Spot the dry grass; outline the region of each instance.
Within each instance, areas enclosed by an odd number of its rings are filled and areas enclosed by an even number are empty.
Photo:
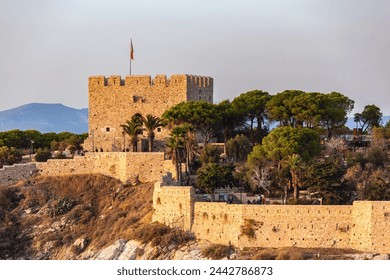
[[[0,245],[7,248],[0,251],[0,259],[7,258],[23,258],[28,255],[36,255],[50,245],[53,253],[42,258],[62,259],[68,250],[78,255],[79,251],[72,247],[75,240],[81,237],[89,240],[88,249],[97,250],[119,239],[130,239],[142,223],[151,223],[153,185],[152,183],[131,187],[125,187],[117,180],[101,175],[76,175],[74,176],[52,177],[41,177],[31,184],[26,183],[8,187],[0,191],[0,240],[7,240],[8,246]],[[39,229],[35,225],[40,225]]]
[[[229,258],[230,256],[234,251],[234,250],[231,246],[227,246],[219,244],[214,244],[212,245],[211,245],[202,249],[202,255],[210,259],[218,260],[221,259],[225,258]]]
[[[88,244],[84,251],[92,250],[96,251],[111,244],[118,239],[136,239],[164,247],[174,244],[184,244],[194,238],[191,234],[156,223],[151,224],[153,184],[145,184],[133,187],[125,187],[117,180],[101,175],[78,175],[65,177],[39,178],[34,183],[20,183],[0,189],[0,259],[10,258],[14,259],[27,257],[49,259],[77,258],[81,252],[79,248],[73,245],[76,239],[81,238],[88,240]],[[357,253],[352,250],[328,249],[306,249],[293,247],[280,249],[270,249],[252,248],[238,252],[237,259],[344,259],[345,254]],[[229,256],[233,249],[228,246],[218,245],[213,245],[201,251],[204,256],[214,259],[221,259]],[[242,228],[242,234],[249,237],[255,237],[256,230],[263,225],[246,219]],[[77,201],[73,205],[57,215],[50,215],[56,206],[63,205],[64,197],[68,201]],[[67,255],[70,251],[71,256]]]
[[[239,259],[252,260],[321,260],[346,259],[345,255],[348,254],[358,253],[357,251],[348,249],[324,248],[309,248],[291,247],[286,248],[247,248],[242,251],[238,256]]]
[[[241,234],[244,236],[246,236],[251,239],[255,239],[256,237],[256,230],[258,230],[263,224],[260,222],[256,221],[252,219],[246,219],[245,218],[244,223],[241,227]]]
[[[156,222],[151,224],[141,224],[134,232],[132,238],[143,242],[144,243],[151,243],[152,246],[168,247],[170,245],[181,245],[186,243],[192,240],[194,240],[194,236],[190,233],[177,228],[171,228]]]

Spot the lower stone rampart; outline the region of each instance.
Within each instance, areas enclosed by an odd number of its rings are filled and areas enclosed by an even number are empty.
[[[15,183],[21,180],[25,180],[30,178],[31,177],[36,175],[38,171],[38,169],[35,163],[28,163],[26,164],[16,164],[8,166],[7,165],[3,166],[4,167],[0,169],[0,185],[6,185]]]
[[[52,176],[77,174],[100,173],[120,180],[124,182],[128,181],[129,179],[136,178],[142,182],[159,181],[162,175],[168,172],[175,172],[175,167],[171,160],[164,160],[164,153],[143,153],[121,152],[101,152],[99,153],[88,153],[83,156],[77,156],[72,159],[51,159],[44,163],[37,163],[39,167],[41,176]]]
[[[211,240],[220,243],[227,243],[230,241],[233,245],[241,247],[288,247],[292,246],[305,247],[325,247],[348,248],[351,242],[351,233],[353,225],[352,216],[352,206],[306,206],[266,205],[247,205],[218,203],[196,202],[194,205],[194,222],[192,226],[192,230],[199,238]]]
[[[390,202],[364,201],[356,201],[353,205],[335,206],[315,205],[311,206],[295,205],[261,205],[231,204],[212,202],[195,202],[193,189],[189,187],[162,186],[157,182],[153,200],[154,211],[153,220],[172,226],[179,227],[191,231],[199,238],[226,245],[231,244],[238,247],[289,247],[294,246],[306,248],[337,248],[354,249],[368,252],[385,253],[390,253],[390,238],[387,233],[390,228]],[[181,224],[179,217],[186,217]]]
[[[156,182],[153,195],[153,207],[155,210],[153,216],[153,222],[156,221],[175,227],[181,228],[185,230],[190,229],[193,222],[193,203],[191,203],[194,197],[195,193],[193,187],[183,186],[166,186],[161,188],[160,185],[162,183]],[[172,203],[173,200],[176,203]]]

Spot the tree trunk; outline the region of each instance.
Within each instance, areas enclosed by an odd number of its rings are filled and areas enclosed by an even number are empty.
[[[288,193],[288,187],[286,184],[283,189],[284,193],[284,205],[288,204],[287,203]]]
[[[153,138],[150,137],[148,142],[149,146],[148,148],[149,152],[152,152],[153,148]]]
[[[190,174],[191,172],[189,162],[190,161],[189,154],[189,149],[186,149],[186,160],[185,167],[186,181],[186,185],[188,185],[189,181]]]
[[[254,125],[254,119],[251,119],[251,123],[250,127],[251,133],[250,131],[251,137],[251,142],[253,147],[255,146],[254,135],[254,130],[253,132],[254,128],[253,129]]]
[[[179,165],[177,153],[177,149],[175,147],[174,154],[174,159],[173,159],[175,162],[176,176],[176,180],[179,181],[180,181],[179,174]]]
[[[292,182],[292,186],[294,190],[293,198],[294,202],[294,203],[298,202],[299,196],[299,188],[298,179],[297,175],[295,171],[289,172],[291,172],[292,180],[291,178]]]
[[[180,186],[184,185],[183,184],[182,168],[182,163],[180,159],[180,156],[178,161],[179,163],[179,178]]]
[[[137,152],[137,145],[138,141],[134,138],[132,138],[131,141],[133,152]]]
[[[294,200],[294,203],[298,202],[299,196],[299,192],[298,185],[294,185],[294,198],[293,196]]]

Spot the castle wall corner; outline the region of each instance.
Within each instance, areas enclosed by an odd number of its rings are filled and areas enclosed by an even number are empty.
[[[233,245],[240,248],[251,247],[271,247],[278,248],[295,246],[305,248],[329,248],[352,249],[368,252],[383,253],[390,253],[390,238],[388,234],[390,227],[390,202],[368,201],[357,201],[352,205],[315,205],[311,206],[303,205],[261,205],[229,204],[218,202],[195,202],[192,197],[193,207],[188,208],[192,216],[191,230],[198,238],[225,245]],[[154,199],[155,215],[152,219],[174,227],[174,222],[178,217],[179,204],[183,205],[182,198],[188,200],[190,196],[181,194],[172,187],[162,187],[158,185]],[[160,203],[155,203],[158,198]]]

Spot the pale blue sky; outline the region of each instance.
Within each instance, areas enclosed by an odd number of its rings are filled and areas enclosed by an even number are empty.
[[[213,76],[215,101],[233,98],[241,93],[254,89],[261,89],[273,94],[288,89],[323,92],[338,91],[355,100],[355,111],[361,111],[365,104],[377,104],[385,114],[390,114],[390,80],[389,75],[390,55],[390,1],[332,0],[247,0],[236,1],[218,0],[164,0],[126,0],[0,0],[0,92],[1,96],[0,111],[31,102],[60,103],[77,108],[87,107],[87,82],[90,75],[128,75],[129,38],[133,38],[135,57],[133,64],[133,74],[168,74],[181,73]]]

